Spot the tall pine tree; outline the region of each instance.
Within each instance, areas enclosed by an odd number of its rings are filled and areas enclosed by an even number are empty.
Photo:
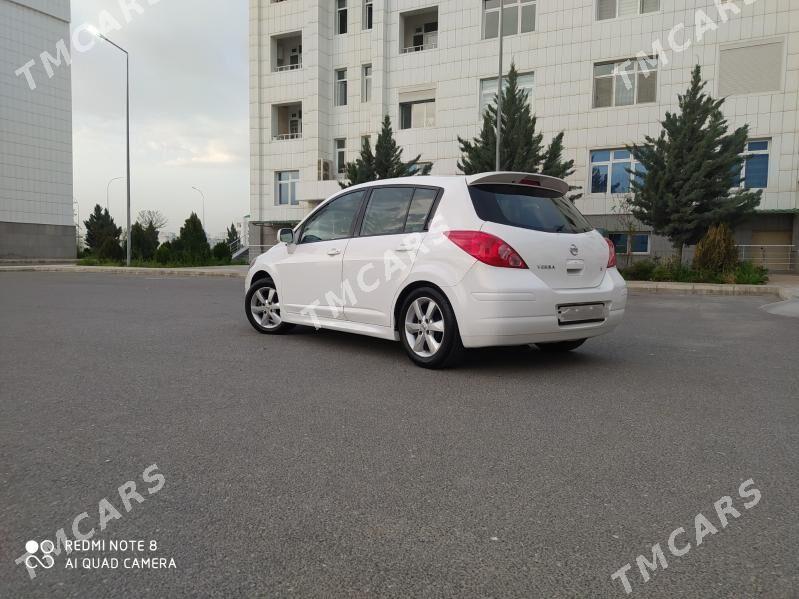
[[[229,246],[230,245],[239,240],[239,234],[236,228],[235,223],[232,223],[226,231],[227,242]]]
[[[196,213],[192,212],[189,218],[185,221],[184,226],[180,230],[180,234],[173,244],[177,256],[183,263],[199,265],[207,263],[210,258],[211,250],[204,230],[201,222]]]
[[[496,135],[497,101],[501,102],[502,110],[502,128],[501,167],[503,171],[538,173],[565,179],[574,173],[574,160],[563,160],[563,131],[556,135],[551,141],[548,147],[544,147],[542,134],[536,132],[537,118],[532,112],[527,91],[518,86],[518,71],[512,62],[508,75],[506,84],[485,111],[480,135],[470,141],[457,137],[461,147],[462,156],[458,163],[458,167],[465,175],[496,171]]]
[[[760,202],[762,192],[736,188],[739,184],[744,151],[749,132],[747,124],[731,132],[721,110],[725,99],[714,99],[704,92],[706,84],[701,77],[701,68],[697,65],[693,70],[691,84],[686,93],[679,96],[679,113],[667,113],[658,139],[647,136],[645,144],[627,147],[645,170],[643,177],[632,177],[633,197],[631,201],[634,216],[660,234],[668,237],[674,246],[681,265],[683,246],[697,243],[712,225],[724,223],[732,226],[753,212]]]
[[[122,227],[117,227],[113,219],[110,215],[107,209],[103,209],[100,205],[96,205],[92,213],[84,223],[86,231],[85,238],[85,242],[88,247],[95,255],[98,254],[105,241],[110,238],[118,244],[122,231]]]
[[[394,138],[390,117],[386,115],[383,120],[382,127],[373,152],[368,138],[365,139],[359,156],[355,161],[346,164],[346,182],[339,183],[342,188],[371,181],[420,175],[429,175],[432,164],[420,164],[421,154],[406,163],[402,159],[403,149],[398,146]]]

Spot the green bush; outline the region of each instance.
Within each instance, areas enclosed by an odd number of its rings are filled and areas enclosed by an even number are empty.
[[[211,256],[211,249],[208,243],[207,238],[200,220],[194,212],[186,221],[180,231],[180,235],[173,245],[173,258],[182,263],[189,266],[201,266],[207,264]]]
[[[765,284],[768,280],[768,272],[764,267],[755,266],[748,262],[738,264],[733,270],[726,272],[716,272],[709,270],[700,270],[678,265],[672,260],[662,264],[656,265],[648,279],[635,279],[628,276],[631,280],[648,280],[660,282],[704,283],[723,284]]]
[[[156,249],[155,256],[155,261],[161,264],[166,264],[172,262],[173,258],[172,245],[170,242],[166,242]]]
[[[746,284],[761,285],[767,283],[769,278],[767,269],[761,266],[756,266],[749,262],[743,262],[738,265],[734,272],[734,282],[737,284]]]
[[[117,239],[110,237],[106,237],[100,247],[97,256],[98,260],[117,261],[121,261],[125,259],[126,253],[120,245]]]
[[[693,269],[697,271],[704,271],[712,273],[729,273],[735,270],[738,264],[738,252],[732,232],[728,225],[722,224],[711,226],[706,234],[697,244],[693,261]]]
[[[621,270],[621,274],[625,279],[637,281],[647,281],[652,280],[653,271],[659,266],[652,260],[643,260],[634,262],[629,266]]]
[[[212,253],[214,259],[224,264],[228,264],[231,262],[232,256],[229,245],[226,242],[222,241],[213,246]]]

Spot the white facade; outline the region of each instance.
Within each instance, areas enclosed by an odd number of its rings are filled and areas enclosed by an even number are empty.
[[[498,39],[484,39],[484,5],[498,4],[498,0],[374,0],[372,29],[365,29],[366,0],[251,0],[251,74],[252,222],[272,225],[298,221],[315,203],[340,189],[335,180],[324,181],[325,161],[335,179],[336,140],[346,139],[346,161],[355,159],[364,135],[376,138],[382,114],[389,114],[406,159],[421,153],[423,161],[433,163],[432,175],[457,174],[458,137],[475,137],[480,127],[481,80],[497,76]],[[796,241],[797,181],[799,177],[799,2],[792,0],[736,0],[721,19],[715,0],[558,0],[521,0],[509,9],[507,23],[517,14],[517,34],[505,36],[505,69],[513,59],[520,73],[532,73],[534,110],[545,141],[564,129],[567,158],[575,159],[576,171],[570,182],[586,192],[577,205],[587,215],[609,215],[618,197],[611,193],[592,193],[592,151],[619,148],[658,134],[665,112],[677,110],[677,95],[686,91],[693,65],[701,64],[710,93],[729,95],[724,110],[733,128],[749,122],[751,140],[767,140],[767,169],[762,159],[751,167],[768,170],[761,210],[778,214],[762,227],[784,231]],[[640,103],[596,108],[594,73],[597,64],[634,60],[638,54],[658,57],[656,78],[640,84]],[[428,126],[401,130],[400,103],[435,98],[434,117],[419,117]],[[279,106],[301,103],[301,135],[282,136]],[[278,204],[276,173],[297,170],[296,204]],[[276,56],[280,39],[301,36],[301,59],[279,69]],[[336,77],[346,68],[347,106],[337,106]],[[371,96],[362,98],[364,65],[371,65]],[[346,4],[347,33],[336,33],[343,20],[337,9]],[[420,37],[412,37],[419,27],[433,18],[438,27],[421,28]],[[631,98],[610,88],[614,98],[623,104]],[[522,33],[534,12],[534,31]],[[280,50],[283,62],[293,41]],[[403,51],[421,41],[420,51]],[[689,43],[685,51],[672,50]],[[272,242],[269,230],[263,242]]]
[[[46,51],[57,59],[56,43],[62,39],[69,43],[70,0],[0,0],[0,258],[74,258],[76,248],[72,188],[72,154],[71,75],[68,64],[52,65],[53,76],[49,77],[42,63],[41,54]],[[14,74],[32,60],[37,62],[30,70],[35,86],[32,90],[24,73]]]

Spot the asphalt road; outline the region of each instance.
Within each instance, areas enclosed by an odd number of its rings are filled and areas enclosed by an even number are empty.
[[[632,296],[626,321],[615,334],[591,341],[573,355],[553,356],[522,348],[472,351],[461,369],[436,373],[412,367],[397,343],[304,328],[282,338],[257,335],[243,317],[241,281],[228,279],[130,278],[111,275],[0,273],[0,597],[626,597],[622,584],[610,575],[628,563],[632,597],[799,597],[799,368],[799,320],[762,312],[769,298]],[[84,512],[78,530],[95,529],[94,540],[156,540],[157,551],[142,556],[174,558],[176,569],[83,569],[82,559],[143,557],[135,553],[73,553],[79,567],[67,570],[64,551],[31,581],[19,558],[27,541],[50,538]],[[635,561],[640,553],[651,559],[654,542],[662,546],[669,564],[644,582]],[[740,513],[723,529],[712,504],[727,495]],[[116,489],[132,479],[143,498],[127,511]],[[719,530],[696,547],[694,524],[700,512]],[[162,488],[150,496],[142,471],[153,463],[164,478]],[[751,478],[761,501],[745,510],[738,486]],[[675,544],[691,550],[678,558],[667,552],[668,535],[680,525],[687,531]]]

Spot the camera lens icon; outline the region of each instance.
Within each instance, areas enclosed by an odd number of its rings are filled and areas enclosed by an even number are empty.
[[[25,550],[30,555],[26,558],[25,563],[28,568],[34,569],[40,566],[46,569],[50,569],[55,565],[55,561],[52,555],[55,549],[54,543],[49,540],[44,540],[40,543],[34,540],[29,540],[25,545]],[[41,558],[37,555],[40,550],[42,554]]]

